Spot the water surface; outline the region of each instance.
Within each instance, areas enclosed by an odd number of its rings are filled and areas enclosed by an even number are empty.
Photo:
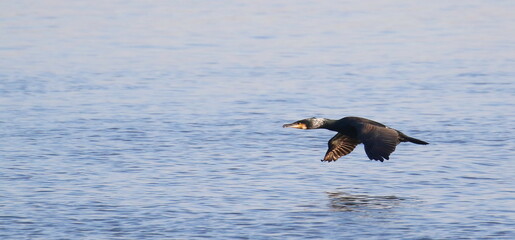
[[[168,1],[146,2],[136,1],[52,2],[8,1],[1,2],[0,73],[0,238],[5,239],[470,239],[509,239],[515,236],[514,140],[515,100],[515,32],[513,28],[515,5],[510,1],[417,2],[399,0],[366,2],[352,1],[263,1],[255,2]],[[304,131],[281,128],[282,124],[311,116],[338,118],[350,115],[368,117],[431,143],[426,146],[402,143],[386,163],[368,161],[361,145],[353,153],[333,163],[319,162],[333,133],[325,130]]]

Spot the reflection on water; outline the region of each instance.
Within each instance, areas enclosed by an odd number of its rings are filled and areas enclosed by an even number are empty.
[[[394,196],[375,196],[360,194],[351,194],[343,192],[327,192],[330,201],[329,205],[333,210],[338,211],[361,211],[375,209],[373,210],[384,209],[390,209],[396,207],[405,199]]]

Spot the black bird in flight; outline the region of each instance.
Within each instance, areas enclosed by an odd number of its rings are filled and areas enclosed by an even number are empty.
[[[394,151],[397,145],[401,142],[408,142],[426,145],[427,142],[414,138],[410,137],[395,129],[386,126],[382,124],[365,118],[357,117],[347,117],[337,120],[322,118],[314,118],[314,117],[297,121],[290,124],[284,124],[283,128],[314,129],[322,128],[338,132],[335,136],[330,139],[328,143],[328,149],[324,158],[320,161],[325,161],[329,162],[334,161],[350,153],[358,144],[363,143],[367,155],[370,160],[377,160],[382,162],[389,159],[390,154]]]

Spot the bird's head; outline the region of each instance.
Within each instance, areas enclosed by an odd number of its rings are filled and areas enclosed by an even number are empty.
[[[283,128],[289,128],[308,129],[316,129],[322,127],[324,124],[326,119],[324,118],[317,118],[313,117],[311,118],[303,119],[292,123],[290,124],[285,124],[284,123]]]

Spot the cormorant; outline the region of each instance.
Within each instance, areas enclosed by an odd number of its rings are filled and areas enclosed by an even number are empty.
[[[282,128],[315,129],[322,128],[338,132],[335,136],[330,139],[328,143],[328,149],[323,160],[328,162],[335,161],[341,157],[350,153],[358,144],[363,143],[367,155],[370,160],[377,160],[382,162],[389,159],[390,154],[394,151],[397,145],[401,142],[411,142],[417,144],[428,144],[427,142],[414,138],[410,137],[395,129],[386,126],[382,124],[365,118],[357,117],[347,117],[337,120],[322,118],[317,118],[313,117],[297,121],[290,124],[284,124]]]

